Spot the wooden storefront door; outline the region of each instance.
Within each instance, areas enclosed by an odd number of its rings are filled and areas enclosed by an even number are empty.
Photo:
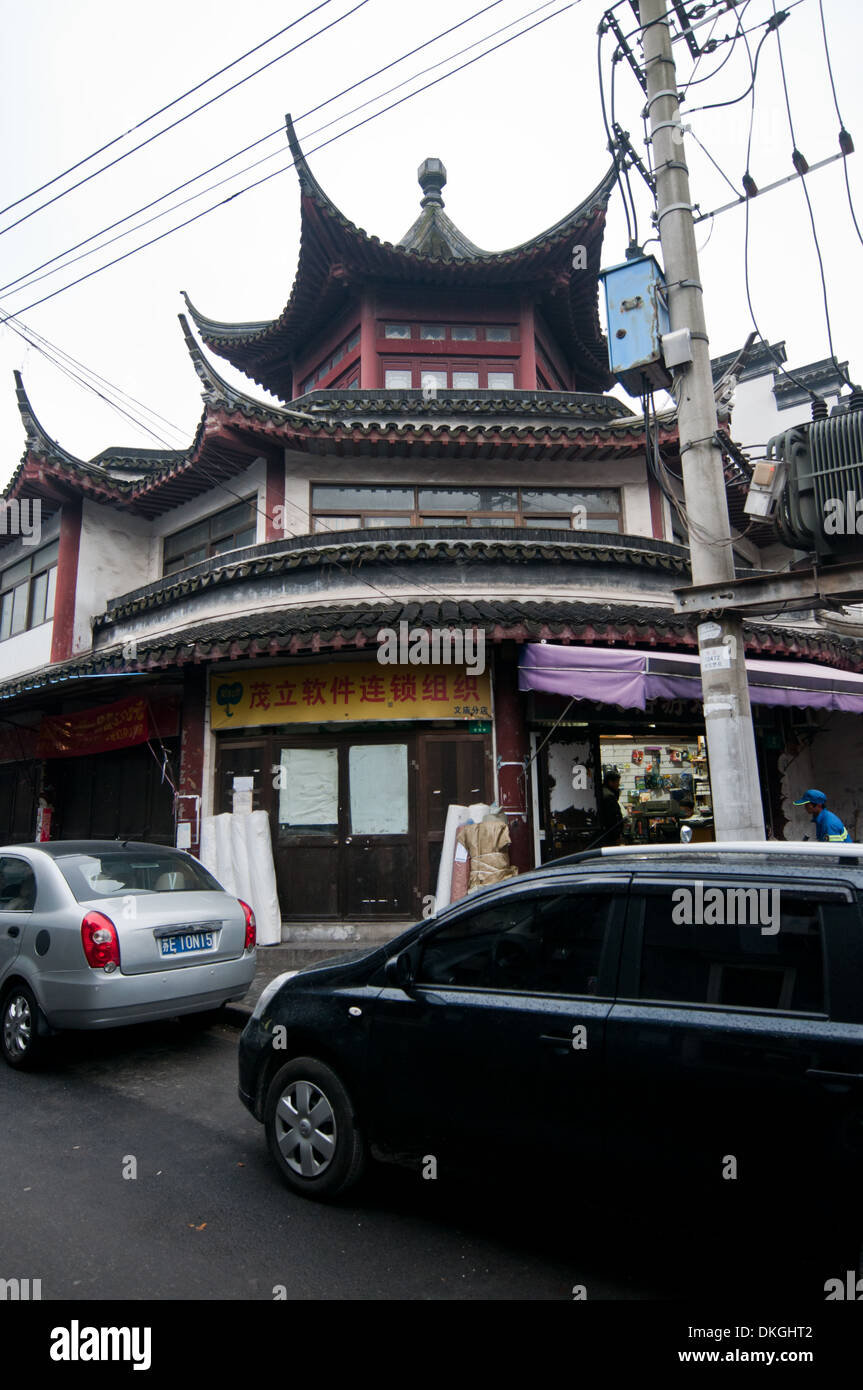
[[[253,807],[269,812],[280,906],[284,920],[309,921],[418,918],[424,897],[435,891],[447,805],[489,800],[493,783],[489,739],[457,730],[424,732],[406,728],[378,733],[366,730],[274,735],[219,743],[216,812],[232,810],[233,776],[253,777]]]
[[[420,796],[418,834],[419,868],[422,895],[433,894],[436,888],[447,810],[450,804],[468,805],[493,800],[493,773],[490,740],[484,734],[471,734],[457,730],[442,730],[418,734],[417,744]]]

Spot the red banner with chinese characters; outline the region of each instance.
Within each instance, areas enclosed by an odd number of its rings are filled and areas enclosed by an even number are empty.
[[[117,748],[129,747],[146,741],[153,733],[147,699],[140,697],[131,697],[108,705],[72,714],[45,717],[40,726],[36,748],[37,756],[44,759],[77,756],[110,751]]]

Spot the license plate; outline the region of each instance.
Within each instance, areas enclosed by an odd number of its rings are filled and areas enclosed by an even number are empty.
[[[160,939],[160,947],[162,956],[170,956],[212,949],[214,942],[214,934],[210,932],[171,935]]]

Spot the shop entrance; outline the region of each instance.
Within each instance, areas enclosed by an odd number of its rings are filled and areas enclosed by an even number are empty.
[[[262,737],[219,742],[216,812],[232,810],[234,778],[252,778],[253,808],[266,810],[270,816],[276,876],[283,919],[299,921],[415,918],[421,914],[423,898],[434,891],[447,805],[452,801],[468,804],[488,797],[491,770],[485,735],[471,735],[460,730],[406,731],[404,727],[386,730],[338,730],[299,734],[282,730]]]

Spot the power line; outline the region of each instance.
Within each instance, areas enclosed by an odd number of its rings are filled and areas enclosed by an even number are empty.
[[[751,197],[747,195],[745,202],[744,248],[744,284],[747,303],[752,324],[765,349],[779,371],[801,389],[813,401],[819,399],[814,391],[785,367],[772,347],[761,331],[756,319],[752,302],[749,269],[749,246]],[[747,180],[751,182],[749,166],[754,125],[755,103],[755,83],[758,54],[769,30],[766,31],[759,43],[754,63],[747,34],[741,28],[740,32],[744,42],[752,78],[750,86],[751,101],[746,158],[746,172],[744,178],[744,188]]]
[[[606,31],[604,19],[598,28],[597,55],[597,65],[601,114],[608,142],[607,147],[614,160],[617,185],[621,195],[626,225],[628,242],[631,246],[635,240],[625,188],[621,176],[621,158],[618,153],[617,144],[613,136],[606,110],[602,61],[602,42]]]
[[[800,176],[800,182],[806,201],[819,270],[830,355],[840,375],[848,386],[852,388],[852,383],[838,361],[834,347],[824,264],[816,226],[812,204],[805,176],[808,165],[798,149],[790,103],[783,54],[781,35],[777,31],[777,41],[783,92],[793,146],[792,162]],[[771,0],[774,15],[776,14],[775,0]]]
[[[249,192],[294,167],[294,160],[266,175],[154,237],[21,308],[16,312],[23,314],[154,244],[193,223],[231,201]],[[577,5],[581,0],[568,0],[561,7],[462,64],[385,107],[317,145],[309,154],[315,153],[462,71]]]
[[[283,155],[282,148],[263,158],[243,167],[227,177],[174,204],[155,216],[81,255],[68,260],[43,276],[37,273],[112,230],[218,169],[259,145],[276,136],[284,136],[284,125],[262,136],[220,161],[179,184],[170,190],[102,229],[0,287],[0,294],[19,286],[16,293],[107,247],[126,235],[130,235],[173,211],[256,168],[263,163]],[[297,125],[316,112],[338,100],[343,96],[386,72],[403,61],[445,37],[500,4],[503,0],[494,0],[463,20],[427,40],[363,78],[353,83],[296,118]],[[313,136],[337,121],[346,119],[352,114],[427,72],[457,57],[472,48],[518,23],[523,19],[549,6],[555,0],[545,0],[539,6],[471,44],[413,75],[394,87],[343,113],[333,121],[311,132]]]
[[[164,135],[286,57],[337,25],[368,3],[370,0],[359,0],[353,8],[305,38],[292,47],[177,119],[147,138],[38,206],[0,230],[0,236],[18,226],[49,206],[61,199]],[[292,27],[316,11],[312,10],[288,27]],[[315,8],[321,8],[332,0],[322,0],[322,4]]]
[[[4,324],[38,350],[46,349],[44,355],[54,354],[78,369],[86,376],[103,385],[120,398],[137,407],[148,416],[164,425],[185,440],[186,434],[180,427],[129,393],[82,362],[22,321],[17,315],[10,314]],[[141,421],[143,428],[147,428],[145,421]]]
[[[333,0],[323,0],[319,5],[252,48],[138,122],[128,130],[114,137],[97,149],[45,182],[0,210],[1,215],[28,200],[76,170],[164,113],[276,39],[307,17],[329,4]]]
[[[840,147],[843,153],[843,170],[848,202],[854,227],[859,239],[863,245],[863,234],[858,223],[852,197],[847,165],[847,154],[853,150],[853,142],[845,127],[839,107],[833,73],[822,0],[819,0],[820,20],[827,66],[834,105],[840,125],[839,139]]]
[[[118,413],[131,421],[133,425],[149,434],[166,449],[171,447],[165,439],[149,426],[103,392],[84,377],[67,365],[49,349],[43,346],[26,332],[16,326],[9,315],[4,321],[19,336],[49,361],[58,370],[68,378],[93,393]]]

